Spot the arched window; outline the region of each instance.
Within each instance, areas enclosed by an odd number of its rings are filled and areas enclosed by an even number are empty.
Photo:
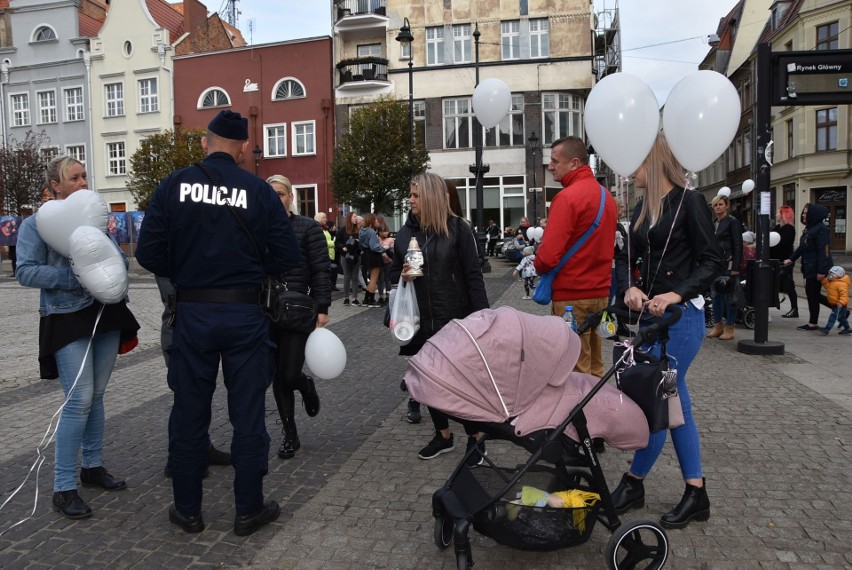
[[[40,42],[45,41],[56,40],[57,36],[55,32],[51,27],[47,26],[39,26],[35,31],[33,35],[33,42]]]
[[[204,91],[199,98],[197,106],[199,109],[203,108],[226,107],[231,105],[230,99],[226,91],[218,87],[211,87]]]
[[[306,92],[302,83],[298,80],[294,78],[284,78],[277,83],[273,89],[272,100],[284,100],[302,98],[306,98]]]

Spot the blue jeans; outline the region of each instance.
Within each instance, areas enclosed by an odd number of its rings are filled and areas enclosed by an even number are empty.
[[[691,402],[686,380],[688,368],[700,349],[704,337],[705,329],[703,309],[698,309],[692,304],[688,302],[680,306],[684,309],[681,319],[669,328],[669,338],[666,347],[671,366],[677,369],[677,387],[685,421],[684,425],[671,431],[674,446],[684,480],[691,479],[699,479],[703,476],[702,471],[699,436],[692,412]],[[647,476],[663,449],[667,435],[667,430],[661,430],[650,434],[648,446],[635,452],[630,472],[641,479]],[[656,343],[649,351],[656,356],[660,355],[660,344]]]
[[[102,454],[105,417],[103,399],[106,387],[116,360],[120,339],[119,330],[96,335],[89,348],[90,337],[82,337],[56,351],[55,356],[61,384],[67,401],[64,406],[56,431],[54,492],[77,489],[77,456],[82,445],[82,468],[102,467]],[[82,363],[84,368],[74,387]]]
[[[849,329],[850,327],[848,319],[849,313],[847,307],[834,307],[830,314],[826,325],[826,329],[831,330],[836,322],[844,329]]]
[[[729,302],[728,294],[722,293],[718,293],[713,291],[712,303],[714,323],[718,324],[724,320],[727,325],[733,326],[736,321],[737,307]],[[730,279],[739,279],[739,276],[729,276]]]

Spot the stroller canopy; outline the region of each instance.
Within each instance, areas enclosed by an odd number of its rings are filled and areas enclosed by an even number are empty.
[[[464,319],[451,321],[430,339],[410,361],[405,380],[410,395],[417,401],[462,419],[480,422],[512,422],[519,437],[536,430],[557,427],[598,381],[596,377],[572,372],[580,354],[580,339],[559,317],[531,315],[509,307],[477,311]],[[592,436],[605,438],[610,444],[623,449],[643,448],[648,442],[648,426],[640,407],[612,386],[606,385],[588,404],[585,411]],[[577,440],[576,430],[570,424],[565,434]]]

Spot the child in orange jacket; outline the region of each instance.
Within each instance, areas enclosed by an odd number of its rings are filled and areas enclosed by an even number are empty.
[[[848,302],[848,293],[850,285],[850,278],[845,273],[844,267],[834,266],[829,271],[827,277],[823,278],[821,282],[826,291],[826,295],[829,305],[834,308],[829,316],[827,326],[818,330],[824,335],[828,335],[836,320],[842,328],[839,334],[848,334],[852,333],[848,320],[849,315]]]

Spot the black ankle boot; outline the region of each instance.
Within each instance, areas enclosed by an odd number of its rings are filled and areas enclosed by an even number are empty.
[[[622,478],[620,483],[611,494],[614,507],[617,514],[622,514],[631,508],[640,508],[644,506],[644,485],[643,480],[633,477],[625,473]]]
[[[92,515],[92,511],[83,501],[77,493],[76,489],[72,490],[64,491],[54,493],[52,501],[53,509],[69,519],[79,519],[86,518]]]
[[[668,528],[681,529],[686,527],[691,520],[702,521],[708,520],[710,515],[710,505],[705,483],[703,487],[697,487],[687,484],[682,498],[679,504],[673,509],[661,517],[661,523],[663,527]]]
[[[300,391],[307,416],[314,417],[320,412],[320,401],[313,378],[302,373],[302,382],[303,386]]]
[[[282,432],[284,436],[284,440],[281,445],[278,451],[279,458],[284,459],[288,459],[294,457],[296,451],[300,448],[300,444],[295,423],[292,418],[283,418],[283,428]]]
[[[80,476],[81,482],[84,486],[90,486],[99,487],[109,491],[122,490],[126,488],[126,482],[116,478],[109,474],[103,466],[89,468],[81,468]]]
[[[796,308],[792,308],[791,310],[786,313],[782,315],[782,318],[798,318],[799,316],[798,309]]]

